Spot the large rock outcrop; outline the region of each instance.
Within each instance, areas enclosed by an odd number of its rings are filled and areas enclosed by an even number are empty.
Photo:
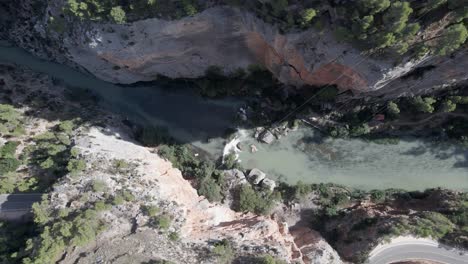
[[[7,35],[19,45],[38,53],[42,50],[47,50],[47,57],[62,61],[65,56],[72,64],[81,66],[98,77],[111,82],[120,83],[129,83],[154,80],[159,74],[174,78],[192,78],[202,76],[209,67],[214,65],[219,66],[227,73],[256,64],[264,65],[281,81],[288,84],[299,86],[306,84],[315,85],[335,84],[343,90],[349,89],[362,92],[376,91],[377,95],[397,96],[406,93],[422,93],[467,81],[468,54],[462,50],[452,56],[438,57],[428,57],[415,61],[403,60],[397,63],[393,60],[377,59],[354,48],[348,44],[337,41],[331,31],[326,29],[321,31],[310,29],[305,31],[282,34],[276,27],[266,23],[247,11],[229,7],[218,7],[210,8],[194,16],[172,21],[157,19],[148,19],[122,25],[95,23],[79,23],[75,21],[68,24],[70,31],[64,35],[60,35],[50,30],[49,16],[57,17],[61,14],[62,1],[57,0],[49,2],[47,12],[41,16],[34,15],[31,5],[20,0],[15,15],[19,19],[12,21]]]

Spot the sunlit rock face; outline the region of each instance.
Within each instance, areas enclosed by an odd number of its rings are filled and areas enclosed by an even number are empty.
[[[122,25],[95,23],[70,23],[72,33],[61,36],[49,32],[48,16],[57,16],[62,12],[60,1],[50,1],[45,17],[33,19],[28,14],[31,5],[23,2],[21,12],[16,12],[17,17],[22,15],[26,20],[31,18],[31,23],[13,22],[12,29],[8,31],[9,38],[31,51],[39,54],[44,49],[47,58],[62,61],[66,57],[69,63],[80,66],[100,78],[115,83],[129,83],[154,80],[161,75],[173,78],[191,78],[203,76],[208,68],[215,65],[221,67],[226,74],[253,64],[262,65],[268,69],[283,83],[299,87],[305,85],[320,86],[330,84],[336,85],[342,90],[352,90],[358,93],[376,92],[392,97],[407,93],[411,94],[428,92],[435,88],[441,88],[466,81],[468,77],[466,69],[468,65],[467,52],[462,50],[452,56],[438,57],[425,57],[419,60],[399,59],[383,59],[369,53],[359,51],[347,43],[336,41],[332,30],[326,29],[319,31],[313,28],[305,31],[282,33],[274,26],[266,23],[247,11],[229,7],[216,7],[208,9],[194,16],[172,21],[157,19],[148,19]],[[400,78],[417,69],[436,64],[422,75],[405,78]]]

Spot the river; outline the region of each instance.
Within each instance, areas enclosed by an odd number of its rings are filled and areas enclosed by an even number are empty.
[[[247,169],[257,167],[267,172],[269,177],[295,184],[299,180],[310,183],[330,182],[365,189],[400,188],[410,190],[418,190],[434,187],[444,187],[453,189],[468,190],[468,149],[448,143],[436,143],[421,139],[402,139],[399,143],[391,145],[378,144],[358,139],[332,139],[311,128],[303,127],[270,145],[260,144],[250,137],[252,130],[246,130],[239,138],[245,147],[239,155],[242,165]],[[199,97],[191,89],[168,87],[156,84],[133,86],[121,86],[102,81],[89,74],[83,73],[69,67],[39,59],[21,49],[0,43],[0,61],[12,63],[28,67],[35,71],[44,73],[62,81],[73,89],[87,89],[92,91],[99,97],[102,106],[131,120],[145,124],[166,126],[171,134],[180,140],[194,144],[214,156],[221,155],[225,142],[223,136],[226,130],[232,126],[232,121],[243,102],[238,99],[229,98],[221,100],[210,100]],[[259,150],[255,153],[250,153],[247,147],[254,143]]]

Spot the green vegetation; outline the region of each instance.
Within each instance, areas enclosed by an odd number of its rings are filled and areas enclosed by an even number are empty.
[[[107,187],[106,183],[100,180],[95,180],[92,182],[92,186],[91,186],[93,191],[96,192],[102,192],[106,190],[107,188]]]
[[[113,161],[113,167],[112,172],[115,173],[123,173],[127,172],[130,168],[130,165],[132,165],[125,160],[121,159],[117,159]]]
[[[195,156],[191,146],[187,145],[179,145],[161,145],[158,149],[158,153],[163,157],[169,160],[176,167],[181,170],[183,176],[187,178],[196,179],[198,188],[197,189],[199,194],[204,196],[211,201],[220,201],[223,197],[221,191],[221,187],[223,184],[223,180],[220,173],[212,162],[208,160],[203,160],[202,158]]]
[[[123,10],[121,6],[116,6],[111,8],[110,15],[113,21],[118,24],[121,24],[126,22],[126,14],[124,10]]]
[[[157,215],[160,211],[160,210],[157,206],[151,205],[147,205],[142,207],[144,213],[149,216],[152,217]]]
[[[395,102],[391,101],[387,103],[387,112],[389,116],[395,118],[399,116],[400,112],[399,106]]]
[[[97,21],[110,21],[119,24],[125,23],[128,20],[133,21],[153,17],[175,19],[196,14],[198,9],[197,1],[193,0],[143,0],[127,1],[105,0],[67,0],[64,8],[64,12],[82,20]]]
[[[242,212],[248,212],[246,211],[253,212],[259,214],[268,214],[271,210],[275,203],[281,199],[280,193],[276,192],[264,191],[254,190],[252,186],[247,184],[241,186],[239,193],[239,204],[238,210]]]
[[[217,259],[219,264],[226,264],[231,263],[234,259],[234,250],[230,242],[229,241],[224,239],[222,241],[215,243],[213,250],[212,248],[212,253]]]
[[[24,245],[26,237],[33,235],[33,223],[20,223],[8,222],[0,221],[0,263],[19,263],[19,258],[18,253]]]
[[[164,231],[168,229],[169,229],[170,226],[172,221],[171,217],[167,214],[163,213],[163,214],[152,217],[151,218],[149,224],[154,227],[158,228]]]
[[[3,175],[9,172],[13,172],[17,170],[20,164],[21,164],[20,161],[15,158],[1,158],[0,161],[0,175]]]
[[[43,203],[33,205],[33,210],[35,215],[34,219],[37,225],[39,235],[27,240],[25,249],[16,256],[23,257],[23,263],[35,263],[39,264],[53,262],[58,259],[61,253],[69,246],[83,246],[94,240],[98,233],[104,230],[105,224],[98,218],[98,210],[94,209],[84,209],[76,211],[72,213],[64,214],[53,214],[46,201],[41,202]]]
[[[30,153],[28,160],[29,164],[40,167],[42,176],[36,180],[38,180],[39,188],[43,189],[51,185],[52,182],[68,173],[75,175],[86,169],[86,164],[84,160],[77,158],[78,154],[76,149],[73,149],[73,143],[71,139],[74,132],[75,122],[69,120],[60,123],[50,131],[44,133],[36,136],[34,138],[35,145],[30,146],[27,151]]]
[[[266,22],[278,25],[281,30],[304,29],[311,27],[321,30],[328,19],[329,7],[330,3],[336,11],[336,17],[331,30],[335,31],[338,39],[349,41],[364,49],[374,52],[381,50],[401,54],[408,53],[418,56],[426,52],[443,55],[449,54],[463,45],[467,37],[465,20],[468,16],[465,3],[461,0],[434,0],[423,2],[417,1],[377,0],[367,0],[347,1],[337,4],[326,1],[302,1],[274,0],[269,1],[255,0],[226,0],[215,3],[220,5],[225,4],[233,5],[255,13]],[[110,0],[67,0],[63,9],[64,13],[83,20],[96,21],[108,21],[119,24],[154,17],[169,19],[177,19],[187,16],[192,16],[204,9],[213,5],[209,2],[192,0],[138,0],[132,1]],[[215,83],[198,80],[203,92],[210,96],[216,96],[218,92],[214,88],[228,92],[239,86],[240,82],[219,82]],[[419,32],[426,29],[431,23],[439,21],[443,17],[450,20],[447,27],[438,35],[421,41],[415,36]],[[50,28],[57,32],[62,33],[67,30],[65,21],[60,16],[50,18]],[[220,89],[225,86],[220,84],[230,84],[224,89]]]
[[[443,112],[452,112],[456,110],[457,104],[452,101],[448,99],[446,99],[441,103],[440,110]]]
[[[314,17],[316,17],[317,13],[317,11],[316,10],[312,8],[309,8],[304,10],[301,12],[301,16],[302,20],[301,23],[304,27],[305,26],[309,25]]]
[[[86,164],[84,160],[78,159],[70,159],[68,163],[66,168],[70,173],[71,175],[75,175],[85,170],[86,166]]]
[[[401,54],[410,53],[416,56],[429,52],[436,54],[445,55],[459,48],[466,40],[467,34],[466,25],[463,20],[468,17],[468,11],[466,11],[466,4],[459,0],[433,0],[424,2],[418,1],[374,0],[358,0],[356,1],[345,1],[338,4],[334,3],[332,5],[336,11],[335,24],[333,28],[338,39],[354,43],[359,47],[373,52],[382,51]],[[257,1],[237,0],[236,5],[256,13],[267,22],[276,24],[284,31],[294,28],[305,29],[312,26],[320,30],[324,21],[328,21],[329,1],[289,1],[285,0],[265,1]],[[426,30],[431,23],[436,22],[442,18],[449,19],[451,23],[437,36],[419,42],[415,35],[422,30]]]
[[[413,104],[416,110],[420,112],[426,113],[430,113],[434,112],[434,108],[433,104],[437,101],[434,98],[430,97],[426,97],[422,98],[421,96],[418,96],[413,98]]]
[[[442,55],[446,55],[454,51],[464,44],[468,36],[468,32],[465,25],[461,24],[456,24],[450,26],[444,30],[442,34],[437,41],[435,49],[437,54]]]
[[[200,181],[200,185],[198,189],[198,194],[202,195],[208,199],[210,201],[221,201],[223,197],[221,188],[214,178],[210,177],[205,177]]]
[[[454,230],[454,224],[445,216],[439,213],[435,212],[424,212],[418,217],[411,220],[407,220],[401,219],[390,228],[388,232],[392,235],[396,236],[408,234],[412,234],[416,235],[420,237],[430,237],[438,240]]]
[[[0,136],[5,137],[18,136],[24,133],[23,122],[23,118],[21,113],[16,109],[12,105],[0,104]]]
[[[73,143],[71,137],[73,133],[74,121],[65,121],[60,123],[49,131],[34,137],[30,140],[24,140],[20,138],[24,132],[23,126],[24,122],[23,114],[10,105],[0,105],[0,134],[4,137],[14,137],[17,139],[6,142],[0,149],[0,181],[1,185],[0,189],[0,193],[42,191],[48,188],[54,181],[68,172],[67,167],[70,164],[71,171],[74,172],[82,167],[84,161],[76,161],[70,160]],[[22,165],[26,165],[25,169],[31,173],[14,173]],[[25,145],[21,153],[17,153],[17,147],[21,144]],[[71,166],[77,162],[78,166]],[[31,171],[30,167],[35,167]]]
[[[168,238],[172,241],[178,241],[180,238],[180,236],[178,232],[170,232],[168,236]]]
[[[369,134],[370,132],[370,128],[367,123],[365,123],[360,125],[351,127],[349,134],[352,136],[357,137]]]

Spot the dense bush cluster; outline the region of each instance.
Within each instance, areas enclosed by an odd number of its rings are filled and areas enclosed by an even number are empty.
[[[24,133],[23,122],[23,117],[21,113],[11,105],[4,104],[0,104],[0,135],[4,137],[14,136],[18,136]]]
[[[283,30],[302,29],[312,26],[318,29],[322,29],[324,23],[328,23],[332,19],[337,21],[333,27],[337,38],[355,43],[362,48],[368,50],[382,50],[395,52],[402,54],[411,50],[414,55],[419,56],[427,52],[431,52],[442,55],[448,54],[460,47],[466,40],[468,34],[466,28],[466,19],[468,15],[466,4],[463,0],[404,1],[400,0],[367,0],[345,1],[336,0],[306,1],[283,0],[259,1],[236,0],[227,2],[252,11],[269,23],[276,24]],[[444,18],[452,21],[437,35],[421,42],[415,35],[432,23]]]
[[[78,158],[77,150],[73,146],[71,138],[75,125],[73,121],[63,121],[55,127],[52,131],[48,131],[33,138],[35,144],[30,146],[25,151],[30,155],[29,163],[40,168],[43,176],[37,179],[40,181],[41,188],[47,188],[50,184],[52,182],[68,173],[74,175],[84,170],[86,167],[84,160]]]
[[[22,262],[26,264],[38,264],[54,262],[68,246],[83,246],[92,241],[96,238],[97,234],[104,230],[105,224],[101,221],[99,216],[100,210],[108,210],[110,206],[103,206],[104,202],[96,202],[94,208],[84,209],[72,212],[66,209],[63,209],[57,212],[50,211],[47,200],[40,203],[34,204],[33,209],[35,217],[34,219],[40,234],[26,241],[26,247],[15,255],[18,258],[22,258]]]
[[[73,132],[74,124],[72,121],[63,121],[51,130],[27,140],[22,139],[24,119],[23,114],[10,105],[0,105],[0,134],[3,137],[14,139],[6,142],[3,146],[0,146],[0,193],[26,192],[35,191],[42,191],[48,188],[53,181],[69,172],[76,173],[84,169],[84,162],[76,158],[77,153],[72,150],[73,143],[71,137]],[[15,172],[24,164],[28,172],[27,174]],[[17,147],[21,144],[25,145],[21,153],[17,153]]]
[[[175,145],[161,145],[158,152],[163,157],[169,160],[176,168],[180,169],[184,177],[197,180],[197,189],[199,194],[204,196],[211,201],[219,201],[223,198],[221,186],[223,185],[222,173],[215,168],[215,164],[208,160],[205,160],[196,156],[194,151],[187,145],[173,144]]]
[[[442,214],[435,212],[425,212],[416,218],[411,220],[400,219],[396,224],[395,222],[388,231],[392,236],[397,236],[409,234],[413,234],[420,237],[430,237],[438,240],[454,230],[455,226],[447,217]]]
[[[8,222],[0,221],[0,263],[15,263],[17,260],[18,251],[20,251],[23,246],[25,241],[21,238],[32,236],[34,231],[34,225],[31,223],[20,223]]]
[[[159,17],[175,19],[196,14],[198,9],[198,1],[192,0],[140,0],[132,1],[110,0],[67,0],[64,9],[65,12],[83,20],[100,21],[109,21],[120,24],[130,21],[152,17]]]
[[[253,212],[259,214],[269,214],[271,210],[275,203],[281,199],[281,196],[279,192],[275,192],[255,190],[250,184],[245,184],[240,187],[239,194],[238,201],[239,199],[239,205],[238,210],[244,212]]]

